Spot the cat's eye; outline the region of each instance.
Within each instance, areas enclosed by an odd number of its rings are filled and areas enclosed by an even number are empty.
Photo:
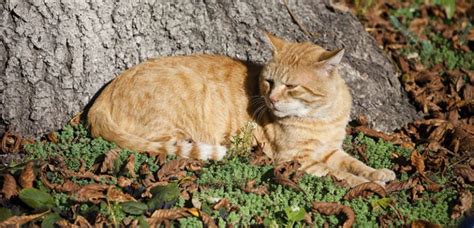
[[[297,85],[289,84],[285,84],[285,85],[288,89],[292,89],[297,87]]]
[[[273,85],[274,81],[271,79],[265,79],[265,80],[271,87]]]

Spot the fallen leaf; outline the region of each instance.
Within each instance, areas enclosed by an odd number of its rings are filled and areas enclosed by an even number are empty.
[[[130,186],[133,182],[133,180],[122,176],[120,176],[117,180],[117,185],[121,187],[122,188],[124,188]]]
[[[227,212],[235,211],[239,210],[239,207],[235,205],[231,205],[233,204],[226,198],[224,198],[218,201],[213,207],[214,210],[218,210],[222,208],[225,208]]]
[[[158,180],[161,181],[169,181],[171,177],[172,178],[175,178],[180,179],[186,176],[186,172],[184,171],[193,166],[193,169],[196,169],[197,166],[201,167],[205,164],[202,162],[204,161],[179,158],[168,162],[163,165],[157,173]]]
[[[454,170],[456,174],[462,177],[467,181],[472,183],[473,181],[474,183],[474,171],[470,166],[464,165],[457,165]]]
[[[125,193],[124,193],[113,186],[110,186],[107,191],[107,200],[111,201],[112,202],[122,202],[135,201],[137,200],[130,195]]]
[[[3,136],[1,142],[1,149],[3,153],[17,153],[20,151],[22,143],[22,137],[18,135],[16,135],[10,132],[6,132]]]
[[[402,72],[407,73],[411,70],[410,69],[408,62],[404,59],[406,58],[400,56],[398,60],[399,60],[399,64],[401,69],[402,69]]]
[[[467,211],[471,208],[473,201],[472,193],[468,190],[462,190],[459,195],[457,204],[453,207],[452,213],[451,216],[452,219],[456,219],[460,217]]]
[[[347,200],[351,200],[359,196],[367,197],[367,192],[373,192],[378,194],[379,196],[384,197],[386,196],[386,192],[384,188],[378,184],[371,182],[366,182],[368,183],[363,183],[354,187],[346,193],[346,194],[343,198],[343,199]]]
[[[129,157],[127,161],[127,163],[125,167],[128,172],[130,175],[130,177],[134,178],[136,177],[135,168],[135,154],[132,153]]]
[[[405,190],[411,189],[412,188],[418,183],[418,179],[408,179],[408,180],[403,182],[397,181],[393,181],[387,184],[385,188],[386,192],[389,193]]]
[[[93,227],[87,220],[87,219],[80,215],[76,215],[76,220],[75,218],[74,225],[75,225],[79,227]]]
[[[46,173],[49,172],[45,169],[48,167],[46,164],[41,167],[41,171],[39,173],[41,182],[48,188],[54,190],[58,192],[65,192],[69,193],[71,192],[75,192],[81,187],[77,184],[68,179],[64,180],[65,181],[61,184],[54,184],[49,181],[46,176]]]
[[[423,156],[419,154],[417,150],[413,150],[411,154],[410,161],[411,159],[411,164],[415,167],[418,172],[419,173],[423,176],[425,175],[424,170],[425,172],[425,167],[424,160]]]
[[[200,216],[203,221],[204,225],[208,227],[213,228],[217,227],[215,223],[212,218],[205,213],[194,208],[178,208],[176,209],[165,209],[155,210],[153,213],[147,220],[151,227],[159,227],[160,224],[166,222],[164,221],[174,220],[182,218],[194,216],[195,212],[198,211]]]
[[[101,166],[101,173],[104,173],[113,171],[115,168],[115,162],[119,157],[119,152],[122,150],[119,148],[115,148],[110,150],[106,153],[106,154]]]
[[[253,165],[258,166],[270,165],[273,164],[273,159],[266,155],[264,152],[265,143],[263,143],[257,142],[257,145],[253,147],[251,155],[251,159],[250,163]]]
[[[268,187],[264,185],[262,185],[255,187],[255,180],[250,180],[246,183],[245,187],[242,188],[243,191],[249,193],[253,193],[259,195],[267,195],[269,194]]]
[[[438,224],[436,224],[423,220],[416,220],[412,222],[410,226],[412,228],[441,228],[442,226]]]
[[[17,184],[15,179],[12,175],[8,174],[6,174],[2,177],[4,177],[3,186],[1,191],[6,199],[9,199],[17,195],[18,195]]]
[[[35,162],[31,161],[27,163],[25,167],[22,171],[19,178],[20,185],[24,188],[31,188],[33,187],[33,183],[36,178],[33,167],[34,167],[34,163]]]
[[[109,187],[108,185],[100,184],[90,184],[84,186],[77,191],[74,197],[76,201],[81,202],[91,202],[95,204],[96,204],[100,203],[100,199],[102,199],[106,198],[104,191],[108,189]]]
[[[37,214],[20,216],[15,216],[11,217],[4,221],[0,222],[0,227],[19,227],[24,224],[37,219],[51,212],[49,211],[45,211],[45,212]]]
[[[52,132],[48,134],[47,135],[46,137],[48,140],[49,141],[56,144],[58,143],[58,140],[56,132]]]
[[[347,219],[343,224],[342,226],[343,228],[347,228],[352,227],[352,226],[355,221],[355,215],[353,210],[349,207],[338,203],[332,202],[313,202],[312,205],[313,210],[325,215],[336,215],[342,213],[346,215]]]
[[[82,116],[82,112],[81,112],[77,113],[77,114],[73,116],[69,122],[70,125],[74,127],[80,124],[80,123]]]
[[[288,161],[290,162],[285,162],[280,164],[275,167],[273,173],[274,175],[273,180],[277,183],[281,185],[286,186],[298,191],[303,192],[305,191],[297,184],[298,179],[304,175],[304,172],[298,169],[302,166],[298,162],[294,161]]]

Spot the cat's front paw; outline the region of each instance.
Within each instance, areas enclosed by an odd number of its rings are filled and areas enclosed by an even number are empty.
[[[369,174],[369,179],[373,181],[387,182],[395,179],[396,177],[395,172],[391,171],[393,170],[385,169],[378,169]]]

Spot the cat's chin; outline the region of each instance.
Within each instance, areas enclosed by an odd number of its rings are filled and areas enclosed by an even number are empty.
[[[276,110],[273,110],[271,111],[273,115],[279,118],[281,118],[288,117],[289,115],[280,111]]]
[[[309,118],[306,115],[300,114],[291,113],[280,111],[273,109],[271,111],[274,116],[278,118],[292,118],[290,117],[297,118]]]

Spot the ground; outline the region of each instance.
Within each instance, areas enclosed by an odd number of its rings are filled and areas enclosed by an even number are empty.
[[[234,137],[229,155],[221,162],[207,162],[173,158],[118,149],[115,145],[101,139],[92,139],[83,124],[76,118],[60,131],[51,133],[39,140],[33,142],[8,133],[3,136],[2,145],[0,211],[0,225],[27,223],[50,227],[55,223],[62,226],[96,224],[120,225],[145,227],[156,224],[179,225],[187,227],[239,225],[258,225],[274,227],[331,226],[381,227],[409,225],[455,225],[461,222],[469,223],[468,218],[472,212],[474,131],[472,127],[474,69],[472,52],[474,36],[472,21],[472,5],[461,1],[423,2],[374,4],[356,2],[348,6],[364,23],[368,30],[400,67],[402,84],[424,117],[392,134],[377,132],[367,127],[363,115],[350,125],[344,147],[347,152],[376,168],[389,168],[396,172],[397,180],[382,186],[371,183],[350,189],[342,182],[330,177],[317,178],[297,172],[297,163],[287,163],[274,167],[261,153],[258,147],[250,148],[251,125]]]

